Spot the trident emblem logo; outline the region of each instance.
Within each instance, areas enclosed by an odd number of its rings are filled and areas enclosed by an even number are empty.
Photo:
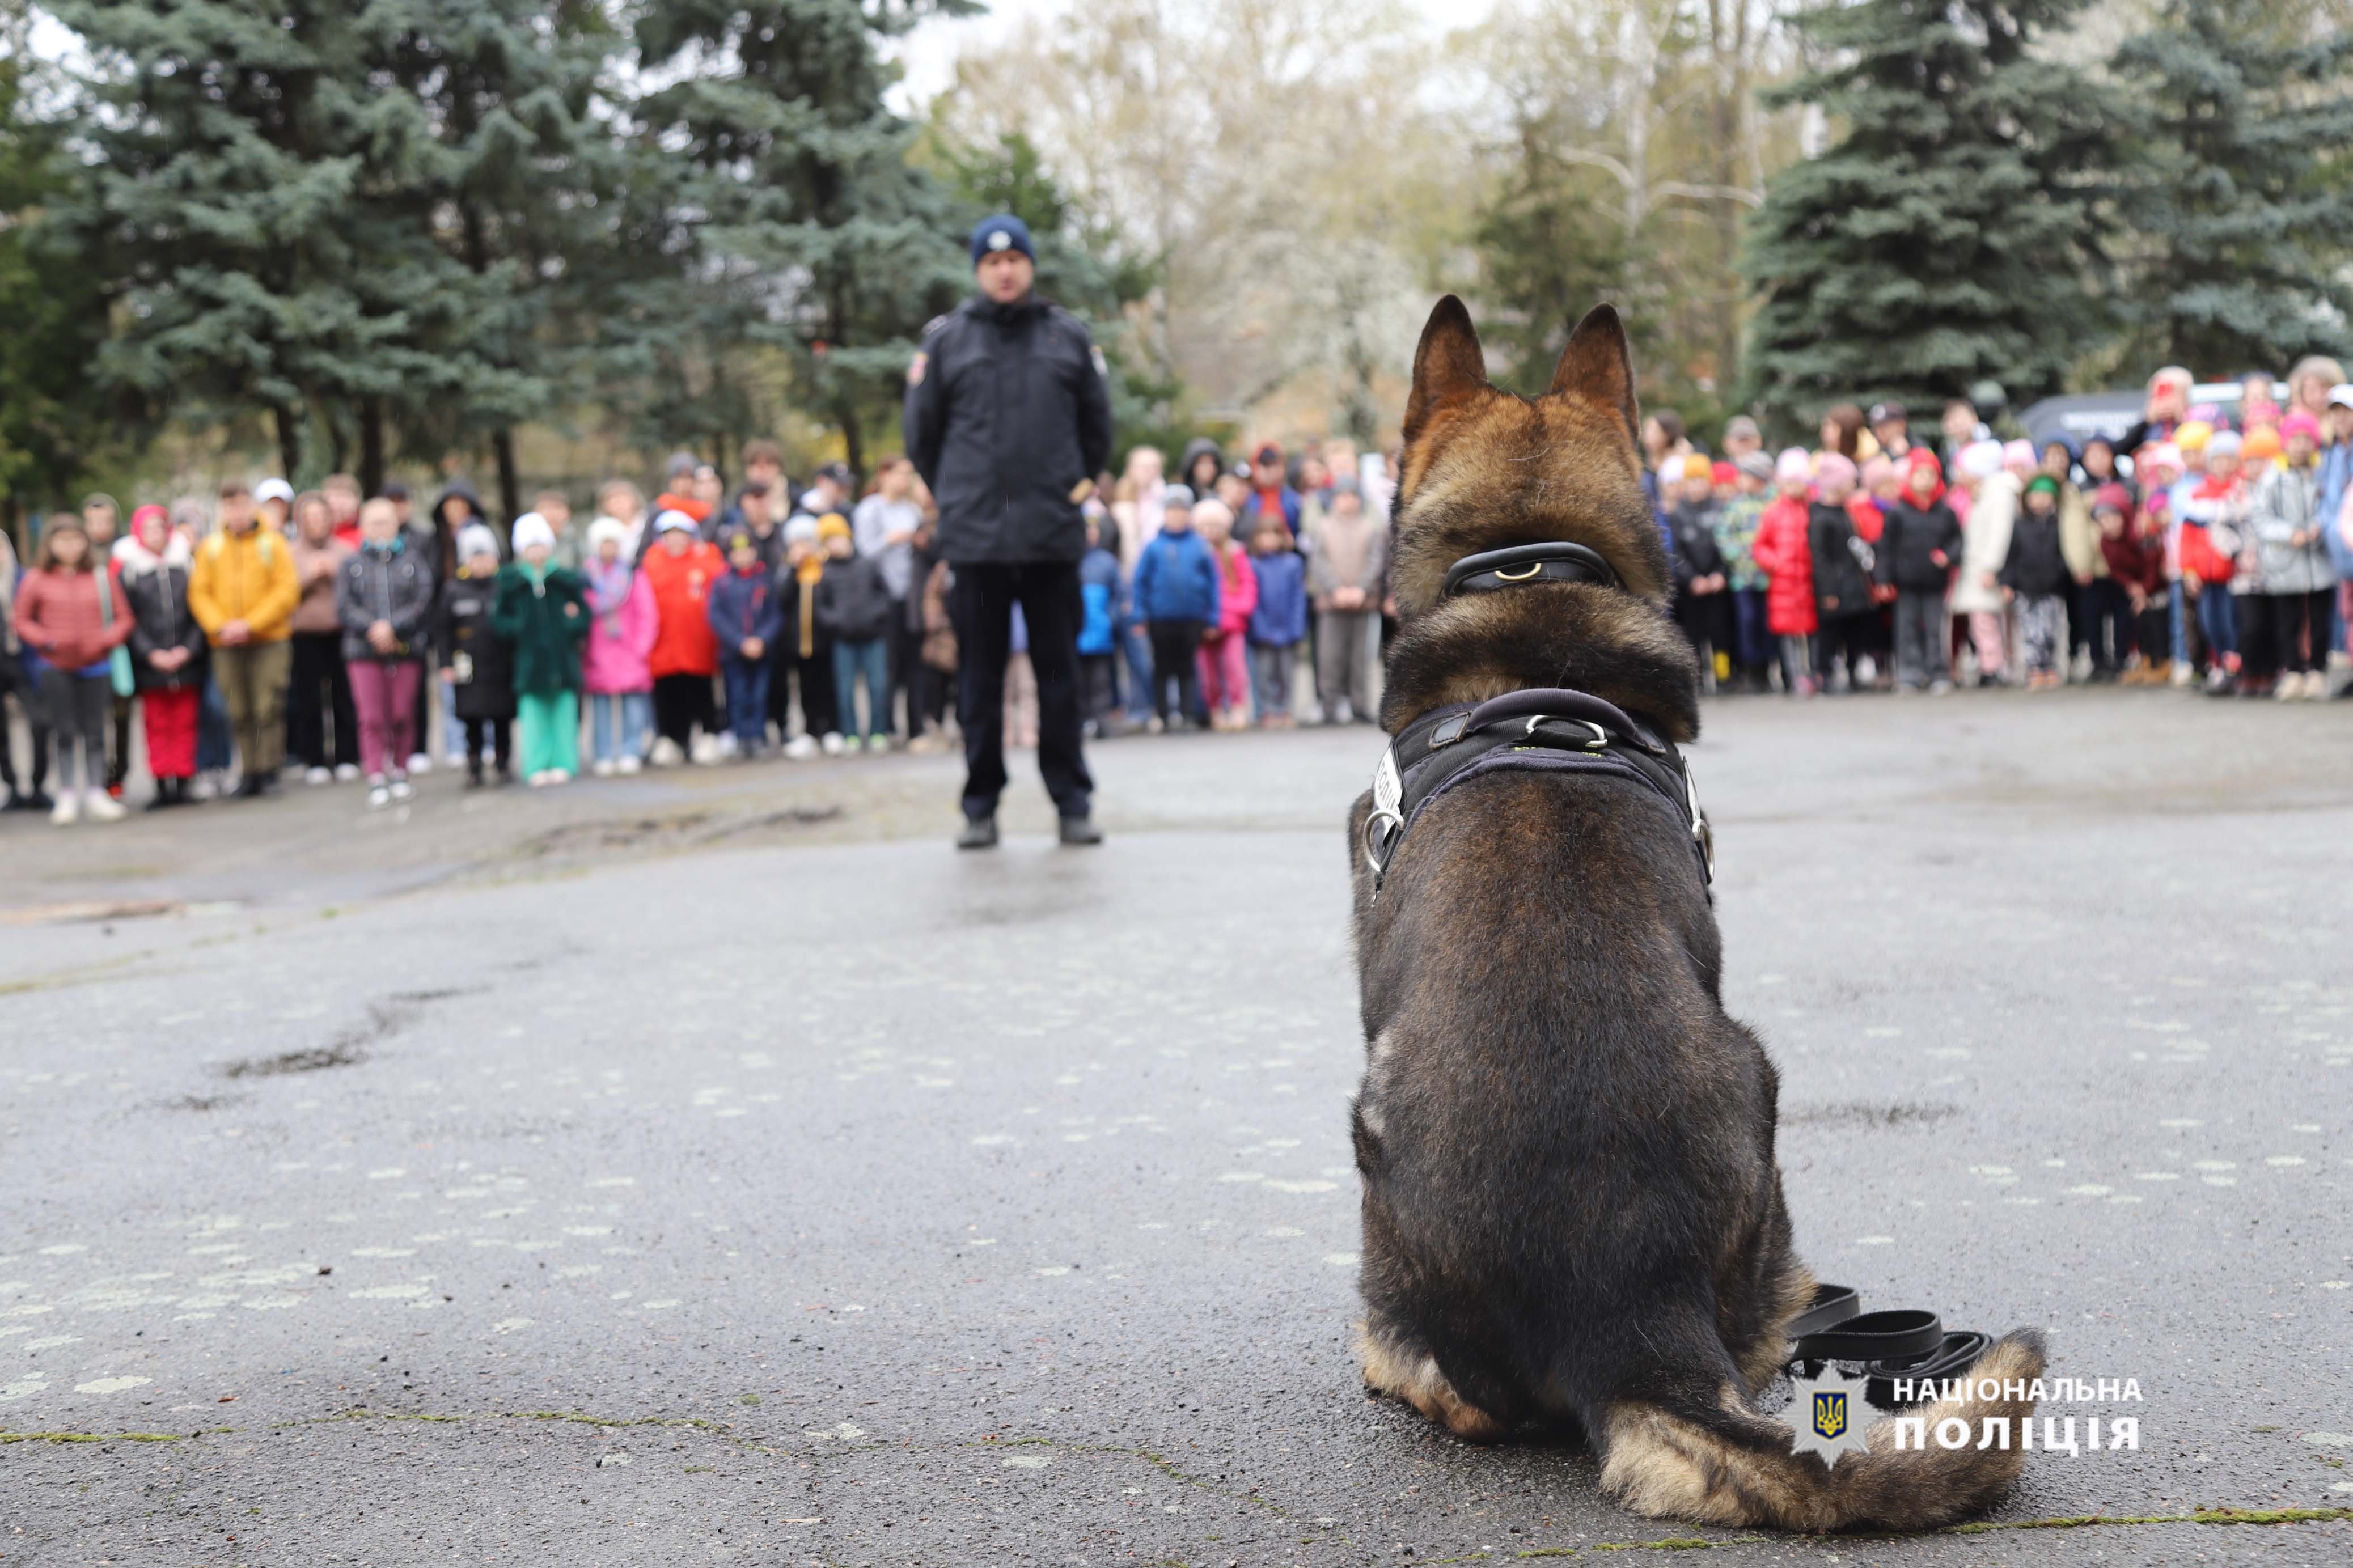
[[[1842,1452],[1869,1450],[1863,1429],[1871,1421],[1870,1414],[1857,1407],[1866,1384],[1848,1379],[1833,1366],[1825,1366],[1819,1376],[1795,1379],[1792,1402],[1779,1415],[1793,1429],[1795,1452],[1817,1452],[1832,1466]]]

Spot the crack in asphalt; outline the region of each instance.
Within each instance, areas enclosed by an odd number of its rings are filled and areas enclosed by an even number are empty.
[[[368,1059],[370,1047],[396,1037],[415,1023],[427,1005],[479,993],[482,988],[451,987],[397,993],[367,1005],[365,1021],[336,1035],[323,1047],[306,1047],[261,1058],[238,1058],[216,1066],[217,1075],[232,1079],[282,1076],[360,1065]]]

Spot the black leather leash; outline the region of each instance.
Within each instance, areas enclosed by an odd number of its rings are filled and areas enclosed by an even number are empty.
[[[1364,848],[1377,899],[1399,843],[1431,803],[1457,784],[1495,771],[1540,771],[1611,775],[1641,784],[1669,805],[1689,834],[1704,888],[1713,883],[1713,836],[1685,762],[1671,742],[1601,698],[1566,689],[1530,689],[1508,693],[1481,704],[1447,704],[1422,715],[1401,731],[1383,755],[1375,775],[1373,807],[1364,828]]]
[[[1918,1382],[1942,1381],[1960,1376],[1991,1343],[1989,1335],[1974,1331],[1947,1331],[1936,1313],[1914,1308],[1862,1313],[1858,1294],[1848,1286],[1820,1285],[1812,1304],[1790,1322],[1787,1331],[1793,1341],[1789,1366],[1833,1362],[1863,1363],[1865,1402],[1883,1410],[1899,1408],[1893,1387],[1898,1378]]]

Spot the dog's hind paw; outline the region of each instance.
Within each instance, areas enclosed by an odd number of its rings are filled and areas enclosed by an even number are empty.
[[[1397,1397],[1464,1441],[1482,1443],[1500,1442],[1507,1433],[1503,1422],[1461,1397],[1429,1352],[1402,1345],[1389,1333],[1375,1333],[1368,1326],[1359,1323],[1356,1347],[1366,1387],[1376,1393]]]

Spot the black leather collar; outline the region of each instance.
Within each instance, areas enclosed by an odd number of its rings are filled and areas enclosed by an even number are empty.
[[[1440,589],[1441,599],[1460,592],[1486,592],[1535,581],[1588,583],[1606,587],[1620,587],[1620,577],[1603,556],[1587,546],[1568,542],[1548,542],[1481,552],[1461,558],[1449,568]]]

